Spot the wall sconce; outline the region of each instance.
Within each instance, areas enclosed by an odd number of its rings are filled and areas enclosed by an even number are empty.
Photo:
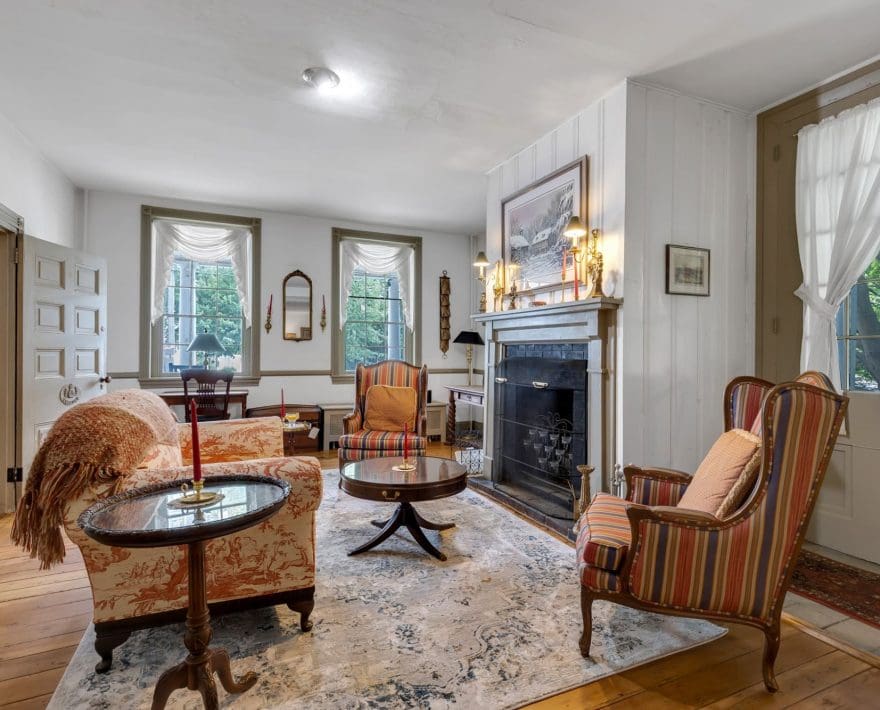
[[[579,289],[580,267],[581,263],[586,263],[586,270],[591,282],[591,290],[587,297],[591,298],[603,298],[602,287],[603,257],[598,247],[599,229],[592,229],[591,238],[586,245],[581,246],[580,239],[587,234],[587,230],[577,216],[572,216],[563,232],[564,236],[572,239],[572,246],[569,251],[575,263],[574,293],[575,300],[579,300]]]
[[[505,277],[506,273],[503,260],[498,260],[495,265],[494,280],[494,297],[493,310],[498,311],[503,310],[503,296],[505,285]]]
[[[485,313],[487,306],[485,289],[486,277],[486,269],[490,264],[484,251],[479,251],[473,264],[473,265],[479,268],[479,275],[477,278],[481,285],[479,309],[479,313]]]

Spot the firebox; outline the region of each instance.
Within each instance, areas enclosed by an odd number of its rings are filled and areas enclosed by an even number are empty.
[[[554,344],[505,345],[504,356],[496,367],[494,382],[494,437],[492,478],[495,489],[549,518],[559,521],[574,521],[576,514],[575,505],[580,489],[580,477],[575,466],[587,462],[588,401],[587,350],[584,344]]]

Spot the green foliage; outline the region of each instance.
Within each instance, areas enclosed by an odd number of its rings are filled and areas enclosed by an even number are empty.
[[[877,390],[880,385],[880,337],[870,337],[880,335],[880,255],[868,267],[859,282],[853,288],[848,297],[849,325],[849,363],[842,363],[842,368],[848,376],[849,388],[863,390]]]
[[[356,272],[346,307],[346,324],[344,328],[345,371],[354,371],[358,363],[371,364],[387,359],[405,359],[406,332],[402,316],[401,301],[395,297],[397,289],[396,279],[385,276],[370,276]]]

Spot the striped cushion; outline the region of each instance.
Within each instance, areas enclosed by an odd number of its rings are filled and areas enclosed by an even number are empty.
[[[688,486],[688,482],[680,482],[636,475],[632,477],[632,488],[628,492],[627,498],[632,502],[648,506],[674,506],[678,503]]]
[[[352,434],[346,434],[340,437],[339,442],[340,448],[382,451],[403,451],[404,432],[391,432],[362,430]],[[424,455],[427,444],[427,437],[415,436],[409,433],[409,448],[414,455]]]
[[[579,560],[591,566],[614,573],[620,569],[625,559],[631,538],[629,522],[626,513],[626,507],[633,504],[606,493],[598,492],[583,517],[578,537]]]

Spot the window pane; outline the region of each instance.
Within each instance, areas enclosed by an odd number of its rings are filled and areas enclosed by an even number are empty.
[[[852,378],[851,389],[869,391],[877,391],[880,380],[880,338],[852,340],[850,345]]]
[[[213,264],[196,263],[195,266],[195,286],[199,288],[217,288],[218,284],[217,279],[217,266]]]
[[[860,283],[854,286],[850,294],[850,333],[854,335],[880,335],[880,282],[870,282],[868,283]]]

